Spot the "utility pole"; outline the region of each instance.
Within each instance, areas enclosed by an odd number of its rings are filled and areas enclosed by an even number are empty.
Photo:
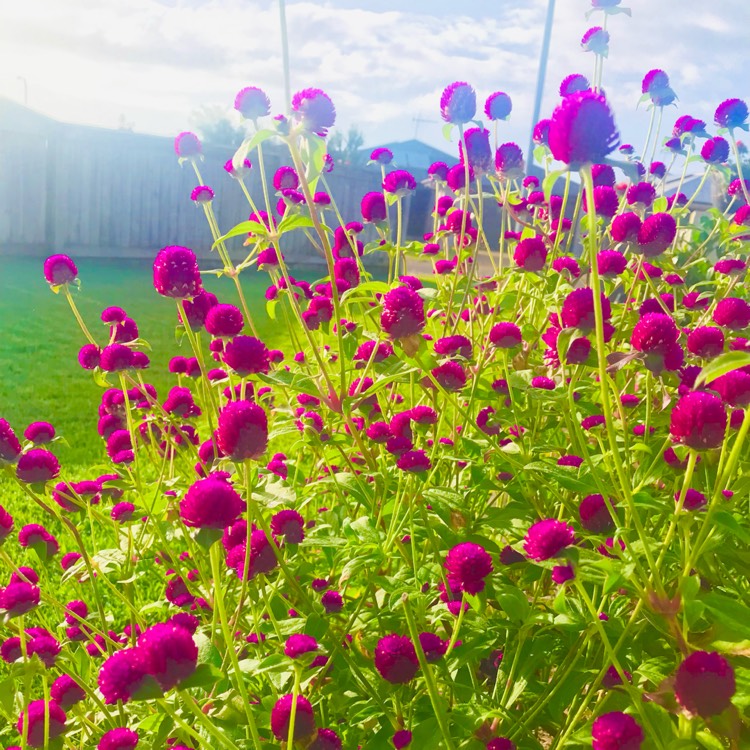
[[[291,95],[290,72],[289,50],[286,17],[285,0],[279,0],[279,8],[282,50],[282,56],[284,80],[284,87],[286,104],[285,109],[287,115],[291,115]]]
[[[548,0],[547,14],[541,51],[536,87],[535,97],[527,155],[527,167],[531,167],[534,161],[533,154],[534,147],[533,136],[533,129],[540,117],[545,79],[550,47],[551,36],[555,7],[555,0]]]

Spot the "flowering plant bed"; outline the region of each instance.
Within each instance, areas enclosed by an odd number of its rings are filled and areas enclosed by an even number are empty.
[[[362,196],[362,219],[375,239],[364,243],[363,222],[340,216],[324,177],[334,167],[324,140],[336,117],[332,100],[317,88],[297,92],[288,115],[269,120],[270,102],[258,87],[243,88],[234,103],[252,132],[225,170],[248,199],[250,218],[222,234],[212,208],[213,192],[200,178],[201,142],[190,132],[176,137],[177,157],[199,180],[191,196],[211,225],[219,268],[237,306],[208,293],[193,250],[171,245],[155,254],[154,290],[175,308],[179,353],[169,362],[175,385],[165,395],[146,382],[150,356],[134,319],[118,306],[102,311],[106,336],[94,336],[75,303],[78,268],[66,254],[48,257],[43,270],[51,289],[66,299],[86,340],[77,358],[102,387],[98,426],[107,463],[72,477],[55,457],[55,427],[38,421],[22,432],[0,419],[0,466],[19,486],[23,502],[0,509],[2,646],[0,737],[13,747],[184,748],[488,748],[492,750],[592,747],[596,750],[739,748],[750,746],[750,595],[747,584],[750,398],[750,306],[745,285],[750,202],[736,130],[747,129],[748,107],[736,98],[717,107],[713,138],[702,121],[682,115],[664,145],[672,164],[653,161],[661,140],[653,126],[640,156],[620,140],[601,82],[609,32],[596,26],[582,40],[597,62],[592,83],[579,74],[563,80],[560,104],[534,135],[546,178],[526,175],[521,148],[508,142],[493,149],[484,118],[497,130],[511,112],[510,96],[496,91],[478,115],[475,89],[461,81],[447,86],[440,101],[441,116],[460,144],[458,165],[432,164],[433,230],[420,243],[403,241],[403,203],[416,186],[414,175],[392,167],[390,151],[376,148],[371,159],[383,173],[383,191]],[[729,176],[727,207],[696,220],[691,196],[663,194],[668,171],[683,159],[683,178],[697,148],[705,173]],[[295,278],[282,253],[290,232],[307,232],[329,273],[313,285]],[[642,89],[659,120],[675,98],[663,70],[645,76]],[[262,144],[273,136],[287,144],[291,161],[266,184]],[[258,314],[270,316],[288,337],[286,347],[273,351],[255,334]],[[241,273],[268,273],[265,307],[245,298]],[[362,261],[372,252],[388,253],[388,280],[374,280]],[[244,181],[252,168],[262,174],[264,200],[257,206]],[[247,255],[237,262],[227,244],[243,236]],[[607,18],[620,3],[594,1]],[[491,224],[501,226],[497,246],[486,239]],[[571,174],[578,172],[582,191],[571,198]],[[433,273],[410,274],[420,259]]]

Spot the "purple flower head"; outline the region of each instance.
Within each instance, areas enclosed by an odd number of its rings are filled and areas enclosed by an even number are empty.
[[[99,672],[98,679],[98,685],[107,705],[112,705],[119,700],[126,703],[150,685],[154,685],[153,679],[150,675],[150,665],[145,653],[140,648],[131,648],[117,651],[104,662]]]
[[[342,750],[342,742],[336,732],[330,729],[322,728],[318,730],[317,736],[311,745],[309,745],[308,750]]]
[[[412,641],[406,636],[400,636],[396,634],[392,634],[379,639],[374,654],[374,660],[376,669],[384,679],[393,684],[404,684],[410,682],[416,674],[419,668],[418,658]]]
[[[633,249],[649,259],[658,256],[670,247],[676,235],[677,229],[676,221],[673,215],[668,213],[656,213],[646,218],[638,232],[637,239],[637,247]]]
[[[93,344],[86,344],[79,350],[78,357],[79,364],[83,369],[92,370],[99,366],[101,351],[97,345]]]
[[[220,451],[234,460],[258,460],[266,451],[268,439],[268,426],[266,412],[255,403],[244,401],[233,401],[223,408],[219,415],[217,434],[217,441]]]
[[[459,142],[459,152],[460,162],[464,164],[464,157],[466,156],[471,170],[479,176],[488,172],[492,169],[492,152],[490,144],[490,135],[489,131],[483,128],[473,127],[467,129],[464,133],[464,137],[463,141]]]
[[[50,689],[50,696],[64,711],[72,707],[72,706],[85,699],[86,693],[83,689],[73,678],[66,674],[61,674],[53,683]]]
[[[389,165],[393,160],[393,152],[389,149],[385,147],[380,147],[373,150],[370,155],[370,160],[382,165]]]
[[[701,156],[707,164],[711,164],[716,165],[725,163],[729,157],[729,144],[723,137],[715,137],[707,140],[704,144],[701,150]]]
[[[114,343],[105,346],[101,353],[99,365],[104,372],[119,372],[133,367],[133,350],[122,344]]]
[[[610,226],[610,233],[614,242],[627,242],[629,243],[636,242],[642,225],[640,217],[635,212],[628,212],[617,215]]]
[[[564,565],[558,565],[554,566],[551,572],[551,577],[554,583],[561,585],[571,580],[575,580],[575,572],[573,566],[569,563]]]
[[[689,712],[705,718],[719,714],[729,707],[736,688],[734,670],[727,660],[716,652],[696,651],[686,658],[678,668],[675,678],[675,695],[679,703]]]
[[[174,144],[174,149],[177,156],[182,159],[194,158],[200,156],[202,152],[202,146],[198,136],[191,132],[185,131],[180,133],[175,137]]]
[[[440,105],[441,117],[445,122],[453,124],[465,124],[474,118],[476,113],[476,93],[472,86],[464,82],[453,82],[445,88],[440,99]]]
[[[370,223],[381,223],[387,220],[388,214],[386,202],[383,193],[379,192],[368,192],[363,197],[361,203],[361,213],[364,221]]]
[[[560,84],[559,92],[561,97],[566,97],[576,93],[590,89],[590,83],[584,75],[578,74],[572,74],[565,77]]]
[[[734,98],[723,101],[716,109],[714,120],[717,126],[732,130],[735,128],[741,128],[747,131],[748,109],[747,104],[742,100]]]
[[[235,168],[232,159],[227,160],[224,165],[225,171],[232,177],[236,179],[244,179],[248,174],[252,168],[252,164],[250,160],[246,158],[241,165]]]
[[[402,197],[406,196],[416,189],[416,181],[413,175],[409,172],[405,170],[394,170],[386,175],[382,185],[384,191]]]
[[[265,92],[258,87],[250,86],[242,89],[237,93],[234,103],[234,109],[238,111],[245,119],[255,120],[260,117],[266,116],[270,114],[271,103]]]
[[[282,537],[286,543],[295,544],[301,543],[304,539],[304,533],[305,521],[301,514],[292,509],[286,509],[277,512],[272,516],[271,523],[271,529],[273,534],[278,537]]]
[[[514,261],[517,266],[527,272],[538,272],[543,269],[547,258],[547,249],[543,239],[539,236],[529,237],[519,242],[514,252]]]
[[[640,750],[644,739],[643,731],[636,721],[629,715],[619,712],[612,712],[599,716],[594,722],[592,728],[592,750]]]
[[[433,162],[428,169],[428,174],[434,181],[443,182],[447,179],[448,167],[446,163],[442,162]]]
[[[30,583],[20,580],[9,584],[5,589],[0,589],[0,608],[10,618],[22,615],[38,606],[40,599],[40,589]]]
[[[747,328],[750,324],[750,304],[743,299],[732,297],[728,297],[719,301],[713,313],[713,321],[718,325],[737,331]]]
[[[498,737],[492,739],[487,745],[487,750],[516,750],[516,745],[510,739],[503,737]]]
[[[9,512],[0,504],[0,544],[2,544],[6,538],[10,535],[13,530],[14,524],[13,518]]]
[[[584,331],[593,330],[595,324],[594,315],[594,303],[593,290],[589,287],[579,287],[568,294],[563,303],[561,310],[561,321],[564,327],[578,328]],[[609,300],[601,293],[602,314],[605,321],[611,317],[611,306]]]
[[[425,323],[424,304],[423,300],[410,286],[400,286],[392,289],[384,295],[382,303],[383,307],[380,321],[381,327],[392,339],[401,339],[420,332],[424,327]]]
[[[138,745],[139,737],[137,732],[126,728],[116,728],[105,732],[97,746],[97,750],[133,750]]]
[[[527,556],[534,560],[540,561],[549,559],[558,556],[566,547],[575,543],[575,539],[573,527],[563,522],[552,519],[546,519],[533,524],[529,529],[525,537],[524,548]]]
[[[294,168],[290,166],[281,166],[275,173],[273,177],[273,185],[276,191],[280,191],[287,189],[297,189],[299,186],[299,178]]]
[[[616,147],[619,142],[619,136],[610,107],[604,95],[590,90],[585,90],[566,97],[553,113],[549,134],[549,146],[555,159],[564,163],[575,169],[587,164],[601,163]]]
[[[510,96],[503,92],[498,91],[490,94],[485,103],[484,111],[489,120],[493,121],[502,120],[507,120],[512,110],[512,102]]]
[[[296,696],[296,702],[293,694],[287,694],[277,700],[271,711],[271,729],[277,740],[286,742],[288,735],[291,717],[294,712],[295,720],[293,738],[296,741],[312,735],[315,730],[315,722],[313,709],[308,699],[301,695]]]
[[[667,167],[663,162],[655,161],[650,164],[649,170],[649,174],[653,176],[656,180],[660,180],[664,178],[666,174]]]
[[[59,254],[48,257],[44,262],[44,274],[45,278],[50,285],[56,286],[73,282],[77,277],[78,271],[77,267],[71,258],[66,255]]]
[[[662,69],[651,69],[644,77],[642,83],[642,93],[645,94],[668,88],[670,84],[668,75]]]
[[[332,101],[328,95],[320,89],[308,88],[294,94],[292,101],[292,108],[295,117],[305,130],[310,132],[325,136],[328,128],[334,125],[336,117],[336,112]]]
[[[24,432],[24,437],[36,445],[40,445],[49,443],[55,438],[55,431],[54,426],[47,422],[34,422],[29,425]]]
[[[714,272],[724,275],[729,275],[736,274],[742,276],[747,268],[746,262],[739,259],[724,259],[714,263]]]
[[[244,321],[242,313],[239,309],[233,305],[227,304],[216,304],[209,309],[205,319],[205,325],[207,332],[214,336],[223,337],[231,337],[240,333],[244,325]]]
[[[54,701],[37,700],[29,702],[28,707],[20,714],[16,726],[19,735],[26,736],[26,745],[33,748],[40,748],[48,746],[44,739],[54,740],[64,733],[66,729],[66,715],[62,708]]]
[[[703,507],[707,504],[707,500],[704,494],[693,488],[689,488],[686,492],[683,507],[685,510],[692,511],[697,510]],[[676,503],[679,502],[680,492],[676,492],[674,497]]]
[[[59,474],[59,463],[56,457],[50,452],[44,449],[33,448],[20,456],[16,466],[16,475],[19,481],[26,483],[44,483],[56,478]]]
[[[228,482],[213,477],[197,480],[189,489],[180,503],[180,515],[186,526],[200,528],[223,529],[235,522],[244,509],[245,503],[239,495]]]
[[[343,609],[343,599],[340,593],[335,590],[328,590],[321,596],[321,603],[328,614],[335,614],[339,612]]]
[[[190,196],[191,200],[199,204],[206,204],[211,202],[214,197],[214,191],[209,186],[203,185],[199,185],[192,189]]]
[[[584,51],[591,51],[600,56],[607,57],[609,49],[610,34],[600,26],[596,26],[589,29],[585,32],[581,40],[581,46]]]
[[[6,419],[0,418],[0,465],[7,463],[15,463],[22,450],[21,444],[11,426]]]
[[[267,374],[269,370],[269,353],[265,344],[257,338],[242,335],[238,335],[226,344],[223,354],[223,361],[234,371],[241,376],[245,376],[258,373]]]
[[[294,634],[289,637],[286,642],[284,651],[287,656],[294,659],[304,654],[317,651],[319,646],[315,638],[311,636],[303,634]]]
[[[412,740],[412,732],[408,730],[398,730],[393,736],[391,740],[395,750],[401,750],[411,744]]]
[[[533,142],[539,145],[549,145],[549,135],[552,124],[552,119],[541,119],[534,127],[532,137]]]
[[[671,413],[670,426],[670,432],[672,439],[698,451],[708,450],[719,447],[723,443],[727,420],[725,408],[720,398],[710,393],[701,391],[691,391],[680,398]]]
[[[614,521],[601,494],[592,494],[585,497],[581,502],[579,506],[579,517],[583,528],[592,533],[600,534],[614,530]],[[615,501],[610,500],[611,504]]]
[[[427,662],[432,663],[438,661],[447,652],[448,641],[445,641],[435,634],[428,632],[423,632],[419,634],[419,642]]]
[[[711,388],[718,393],[726,404],[733,407],[739,407],[744,408],[750,405],[750,372],[738,369],[727,373],[715,379],[711,384]]]
[[[601,185],[594,188],[594,205],[597,216],[602,216],[608,219],[614,217],[618,210],[619,206],[619,198],[615,189],[605,185]],[[588,196],[584,193],[583,204],[584,210],[588,212]]]
[[[431,467],[431,463],[425,451],[421,450],[406,450],[398,459],[396,464],[399,469],[412,473],[422,473],[428,471]]]
[[[452,191],[457,192],[466,188],[466,172],[464,164],[457,164],[449,169],[446,176],[446,181],[448,186]],[[473,169],[469,168],[468,180],[470,184],[474,179]]]
[[[202,283],[196,256],[193,251],[185,247],[177,246],[167,246],[158,252],[153,264],[154,284],[156,291],[164,296],[179,299],[183,299],[196,296],[201,290]]]
[[[501,322],[494,325],[490,331],[489,336],[491,343],[498,348],[513,348],[522,344],[522,336],[520,328],[515,323],[505,322]]]
[[[125,523],[132,520],[136,510],[135,505],[129,502],[124,501],[116,504],[111,511],[110,516],[116,523]]]
[[[149,674],[155,677],[163,691],[170,690],[192,675],[196,668],[198,656],[198,649],[190,632],[186,629],[172,622],[157,624],[145,630],[138,639],[136,648],[143,653],[148,664]]]
[[[445,561],[445,566],[447,573],[447,581],[452,589],[465,591],[470,594],[477,594],[485,588],[485,579],[493,570],[491,558],[484,548],[479,545],[470,542],[466,542],[455,546],[449,551]]]
[[[518,178],[523,174],[524,166],[523,152],[517,144],[508,141],[497,148],[495,155],[495,169],[501,179],[505,179],[509,180]]]
[[[656,196],[656,191],[653,185],[647,182],[640,182],[630,186],[627,191],[627,201],[629,205],[640,204],[647,207],[652,204]]]

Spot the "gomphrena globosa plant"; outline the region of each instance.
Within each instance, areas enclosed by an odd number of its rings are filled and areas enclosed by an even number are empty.
[[[738,98],[719,104],[712,124],[681,114],[666,138],[661,131],[676,97],[664,70],[648,71],[641,87],[652,114],[643,148],[622,144],[602,83],[611,16],[624,10],[618,0],[592,0],[603,23],[586,31],[581,46],[595,57],[593,77],[566,76],[557,108],[533,130],[542,179],[528,173],[521,148],[498,137],[513,108],[508,93],[490,92],[483,110],[470,83],[452,82],[435,105],[458,144],[456,164],[432,164],[433,227],[421,242],[405,240],[404,205],[418,184],[385,147],[373,150],[370,168],[382,172],[382,189],[362,196],[361,216],[341,216],[325,177],[335,166],[325,147],[337,114],[329,95],[313,87],[294,94],[289,116],[271,117],[271,102],[257,86],[240,90],[234,106],[248,124],[248,139],[224,168],[247,198],[249,218],[230,229],[217,225],[213,190],[201,179],[202,146],[195,134],[178,135],[176,154],[198,181],[190,197],[205,214],[214,238],[213,272],[227,278],[224,300],[205,290],[196,254],[185,246],[164,247],[154,255],[153,287],[174,310],[179,336],[169,368],[175,385],[165,395],[146,382],[150,361],[135,319],[118,306],[101,312],[107,336],[94,336],[75,305],[78,268],[68,255],[52,255],[44,264],[45,279],[68,301],[85,337],[78,360],[103,388],[97,416],[104,464],[72,477],[56,458],[54,425],[35,422],[23,432],[0,419],[0,463],[25,501],[0,511],[2,644],[1,737],[16,748],[308,749],[365,748],[683,750],[750,747],[750,591],[748,579],[750,468],[750,305],[746,283],[750,219],[748,161],[737,131],[748,129],[748,107]],[[682,188],[691,162],[725,185],[726,203],[698,218]],[[296,277],[283,254],[290,234],[304,232],[325,262],[325,277],[312,283]],[[266,176],[262,147],[272,137],[288,147],[289,164]],[[286,347],[270,350],[258,334],[257,318],[264,313],[284,331]],[[266,300],[249,304],[240,280],[246,274],[267,274]],[[263,182],[262,200],[256,204],[245,182],[256,171]],[[387,275],[367,271],[373,253],[388,258]],[[672,173],[682,176],[668,196],[665,184]],[[244,237],[242,260],[228,245]]]

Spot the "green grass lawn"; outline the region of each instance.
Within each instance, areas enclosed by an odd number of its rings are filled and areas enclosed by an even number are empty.
[[[31,421],[50,421],[67,443],[54,446],[66,477],[70,468],[102,463],[105,459],[103,444],[96,431],[98,405],[102,390],[94,381],[91,373],[80,368],[77,361],[77,351],[86,342],[64,297],[51,292],[42,274],[42,259],[2,258],[0,278],[0,415],[11,423],[19,436]],[[81,258],[77,260],[81,288],[74,298],[92,334],[102,343],[106,342],[108,330],[99,317],[105,306],[122,306],[138,324],[141,337],[150,343],[151,368],[144,373],[145,380],[155,385],[162,400],[175,380],[167,371],[168,359],[178,354],[190,356],[188,340],[178,345],[175,338],[176,314],[174,302],[159,296],[153,288],[151,262],[147,260],[112,260]],[[255,318],[259,334],[270,348],[290,349],[281,327],[266,317],[264,293],[269,281],[267,274],[249,270],[243,275],[243,289]],[[237,304],[236,292],[231,280],[208,275],[204,285],[222,301]]]

